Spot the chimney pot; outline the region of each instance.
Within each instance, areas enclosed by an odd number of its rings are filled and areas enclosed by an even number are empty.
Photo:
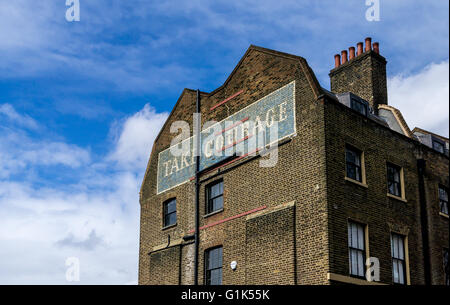
[[[357,56],[361,55],[363,52],[363,42],[358,42],[357,45]]]
[[[340,93],[351,92],[359,96],[367,101],[377,116],[379,109],[379,105],[388,105],[386,65],[387,62],[383,56],[379,55],[379,43],[370,37],[365,38],[363,37],[362,41],[354,45],[350,44],[345,49],[341,49],[335,56],[337,68],[332,69],[329,74],[330,78],[330,86],[331,92],[338,94]],[[358,56],[353,58],[355,49],[352,47],[356,47]],[[364,51],[364,41],[366,44],[366,51]]]
[[[379,54],[379,44],[378,42],[374,42],[373,45],[373,49],[375,53]]]
[[[366,52],[371,50],[371,38],[369,37],[368,36],[365,40],[365,50]]]
[[[340,59],[341,61],[340,56],[341,55],[337,54],[334,56],[335,60],[335,68],[339,67],[340,65]]]
[[[342,64],[345,64],[347,61],[347,50],[343,50],[342,52],[341,50]]]
[[[354,48],[353,46],[349,48],[349,60],[352,60],[355,56],[355,46]]]

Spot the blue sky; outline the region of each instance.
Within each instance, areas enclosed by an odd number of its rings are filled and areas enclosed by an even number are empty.
[[[402,111],[410,127],[418,126],[448,136],[449,1],[380,0],[380,22],[368,22],[365,17],[366,9],[365,0],[295,1],[155,1],[81,0],[81,22],[67,22],[65,0],[0,0],[0,162],[0,283],[65,283],[65,257],[74,256],[81,258],[81,284],[100,283],[137,283],[139,210],[138,191],[154,137],[185,87],[209,92],[222,84],[251,43],[305,57],[323,87],[329,88],[328,72],[334,65],[333,55],[369,36],[380,43],[381,54],[387,58],[389,103]]]

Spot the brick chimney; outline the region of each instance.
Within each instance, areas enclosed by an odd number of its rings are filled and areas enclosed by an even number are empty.
[[[350,53],[350,57],[348,61],[342,60],[342,64],[338,65],[338,63],[335,59],[335,68],[331,70],[329,74],[331,83],[331,92],[338,93],[351,92],[368,101],[376,113],[378,113],[378,105],[383,104],[388,104],[387,95],[386,59],[380,55],[379,42],[372,43],[371,37],[365,38],[365,47],[363,52],[363,42],[357,43],[357,51],[356,56],[353,55],[355,49],[353,46],[349,48]],[[342,54],[346,56],[347,52],[342,51]]]

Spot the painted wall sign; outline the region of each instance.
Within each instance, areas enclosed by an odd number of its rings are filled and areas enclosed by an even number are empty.
[[[296,134],[295,113],[295,81],[292,82],[271,93],[228,117],[220,122],[217,122],[201,131],[200,136],[201,149],[200,160],[200,170],[205,169],[233,155],[243,155],[250,154],[264,147]],[[194,135],[181,143],[159,152],[157,178],[157,194],[161,193],[189,181],[195,174],[195,158],[193,152]],[[180,150],[184,147],[181,153],[174,153],[175,148]]]

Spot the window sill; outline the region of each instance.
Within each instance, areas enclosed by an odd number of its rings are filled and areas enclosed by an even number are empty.
[[[368,185],[364,183],[358,181],[348,177],[345,177],[345,180],[353,183],[363,187],[368,188]]]
[[[405,203],[407,203],[407,200],[404,198],[390,194],[391,193],[387,193],[387,196],[391,198],[395,199],[399,201],[401,201]]]
[[[162,228],[163,231],[177,226],[177,223],[171,225],[169,225]]]
[[[449,219],[449,215],[442,212],[439,212],[439,215],[444,217],[448,219]]]
[[[223,208],[216,211],[210,213],[203,216],[203,218],[206,218],[222,212],[223,212],[224,209]]]

